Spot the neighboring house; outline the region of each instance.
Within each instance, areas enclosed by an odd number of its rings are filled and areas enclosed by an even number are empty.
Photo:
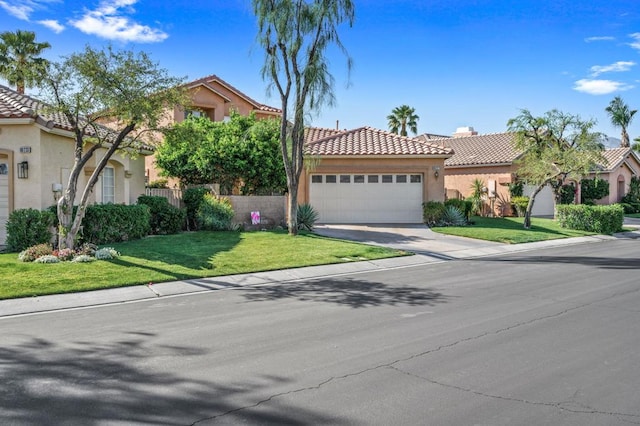
[[[630,148],[615,148],[604,150],[603,155],[606,162],[600,166],[598,172],[589,176],[589,178],[597,177],[609,181],[609,196],[596,201],[597,204],[611,204],[619,202],[629,191],[629,184],[632,177],[640,177],[640,156]]]
[[[509,203],[509,184],[515,183],[517,166],[514,162],[523,154],[513,147],[514,133],[499,133],[479,135],[471,127],[467,128],[459,128],[453,137],[439,139],[427,138],[432,142],[438,143],[453,150],[453,155],[444,162],[444,182],[448,198],[466,198],[472,194],[472,185],[475,179],[481,180],[487,189],[487,205],[493,204],[495,215],[507,215],[511,214]],[[536,216],[554,215],[554,199],[552,190],[548,185],[536,197],[532,214]],[[525,186],[523,195],[530,195],[534,188]],[[425,140],[422,134],[417,138]]]
[[[169,125],[180,122],[190,115],[205,116],[214,121],[225,121],[230,117],[230,113],[233,109],[242,115],[248,115],[254,111],[258,119],[281,117],[281,110],[258,102],[248,96],[216,75],[211,75],[185,84],[191,103],[188,109],[183,109],[177,106],[167,112],[169,122],[163,125]],[[155,156],[148,156],[146,160],[146,170],[148,182],[152,182],[158,180],[160,176],[160,170],[155,167]],[[156,142],[161,143],[162,139]]]
[[[452,151],[438,143],[422,141],[415,138],[401,136],[369,127],[363,127],[351,130],[337,130],[314,128],[307,129],[305,138],[307,163],[314,165],[301,176],[298,197],[299,204],[310,203],[319,213],[319,223],[422,223],[422,203],[426,201],[444,201],[444,161],[452,155]]]
[[[27,208],[44,209],[54,204],[65,189],[74,160],[74,136],[66,119],[61,114],[39,113],[44,105],[30,96],[22,95],[7,87],[0,85],[0,246],[6,243],[6,223],[8,216],[13,210]],[[115,203],[134,204],[140,194],[144,194],[145,179],[144,156],[152,151],[144,151],[136,160],[115,154],[110,160],[90,197],[90,203]],[[100,149],[86,166],[79,179],[79,187],[84,187],[98,160],[105,151]]]

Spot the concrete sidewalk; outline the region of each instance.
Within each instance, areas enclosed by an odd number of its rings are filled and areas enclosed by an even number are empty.
[[[13,316],[87,307],[156,299],[164,297],[198,293],[249,286],[265,285],[357,273],[368,272],[462,259],[466,259],[578,244],[596,243],[618,238],[631,239],[640,238],[640,228],[634,231],[607,236],[602,235],[561,239],[513,245],[446,236],[434,233],[424,227],[403,226],[398,228],[387,228],[387,231],[361,230],[370,233],[367,238],[361,235],[361,242],[398,248],[416,253],[415,255],[386,259],[307,267],[292,269],[197,279],[66,294],[5,300],[0,300],[0,318]],[[353,234],[348,234],[347,230],[336,227],[318,227],[318,234],[340,238],[353,239]],[[385,242],[385,238],[392,240]]]

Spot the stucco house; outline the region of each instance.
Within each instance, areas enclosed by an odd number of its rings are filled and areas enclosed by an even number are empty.
[[[61,114],[41,112],[44,105],[39,101],[27,95],[22,95],[7,87],[0,85],[0,246],[6,243],[6,222],[9,215],[13,210],[27,208],[44,209],[54,204],[65,189],[73,163],[74,136],[69,124]],[[134,204],[140,194],[144,194],[145,182],[144,156],[152,151],[141,151],[142,155],[135,159],[118,155],[112,156],[90,198],[90,203],[115,203]],[[86,166],[79,180],[79,186],[85,184],[105,150],[99,150]]]
[[[189,82],[184,85],[188,93],[191,105],[186,109],[176,106],[172,107],[166,114],[168,121],[162,124],[166,126],[181,122],[190,115],[205,116],[214,121],[226,121],[230,116],[230,112],[234,110],[242,115],[248,115],[253,111],[258,119],[281,117],[281,110],[256,101],[216,75],[211,75]],[[145,166],[148,182],[152,182],[158,179],[160,171],[155,165],[155,155],[149,155],[145,161]],[[161,143],[163,139],[159,138],[155,143]]]
[[[598,204],[611,204],[619,202],[629,191],[629,184],[632,177],[640,177],[640,158],[637,153],[630,148],[612,148],[604,151],[603,155],[605,159],[605,163],[598,167],[598,171],[590,176],[590,178],[596,177],[609,181],[609,195],[595,202]]]
[[[439,143],[453,150],[453,155],[445,161],[445,186],[448,198],[465,198],[471,195],[472,182],[476,179],[482,180],[487,188],[489,194],[495,194],[494,209],[495,214],[508,213],[503,209],[504,203],[499,200],[510,200],[508,185],[515,182],[518,167],[516,162],[523,153],[513,147],[514,133],[497,133],[480,135],[471,128],[460,128],[452,137],[439,139],[431,137],[427,140]],[[597,173],[599,178],[608,180],[610,184],[610,195],[597,202],[600,204],[610,204],[618,202],[628,191],[631,176],[637,176],[640,171],[638,155],[629,148],[613,148],[604,151],[605,164],[599,166]],[[533,210],[534,216],[550,216],[554,214],[554,198],[552,190],[548,185],[537,195]],[[524,195],[530,195],[533,189],[525,184]],[[579,187],[575,199],[580,200]],[[425,140],[423,135],[418,137]],[[595,177],[595,173],[589,177]]]
[[[445,197],[443,172],[445,160],[452,155],[452,150],[439,144],[402,136],[367,126],[350,130],[339,130],[316,128],[308,128],[305,135],[306,151],[305,155],[313,159],[311,169],[301,175],[298,197],[299,204],[309,203],[319,212],[319,223],[422,223],[422,203],[426,201],[443,201]]]

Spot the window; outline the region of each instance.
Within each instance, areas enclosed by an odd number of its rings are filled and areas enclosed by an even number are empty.
[[[105,167],[102,173],[102,203],[115,203],[115,175],[114,168],[110,167]]]
[[[321,183],[323,182],[322,175],[312,175],[312,183]]]
[[[413,183],[421,183],[421,175],[411,175],[410,178],[410,182]]]
[[[354,183],[364,183],[365,181],[364,175],[354,175]]]
[[[378,183],[379,176],[377,175],[368,175],[368,183]]]
[[[336,175],[326,175],[325,178],[326,183],[335,183],[337,182]]]
[[[340,183],[350,183],[351,181],[351,175],[340,175]]]
[[[393,176],[391,175],[382,175],[382,183],[392,183],[393,181]]]
[[[396,175],[396,183],[407,183],[407,176],[405,175]]]

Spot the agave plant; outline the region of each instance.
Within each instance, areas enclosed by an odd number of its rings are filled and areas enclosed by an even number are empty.
[[[310,231],[312,230],[315,223],[318,219],[319,215],[315,209],[309,204],[303,204],[298,206],[297,213],[297,219],[298,229],[306,229]]]
[[[465,216],[463,212],[455,206],[450,205],[445,207],[441,221],[443,225],[448,226],[463,226],[467,224]]]

